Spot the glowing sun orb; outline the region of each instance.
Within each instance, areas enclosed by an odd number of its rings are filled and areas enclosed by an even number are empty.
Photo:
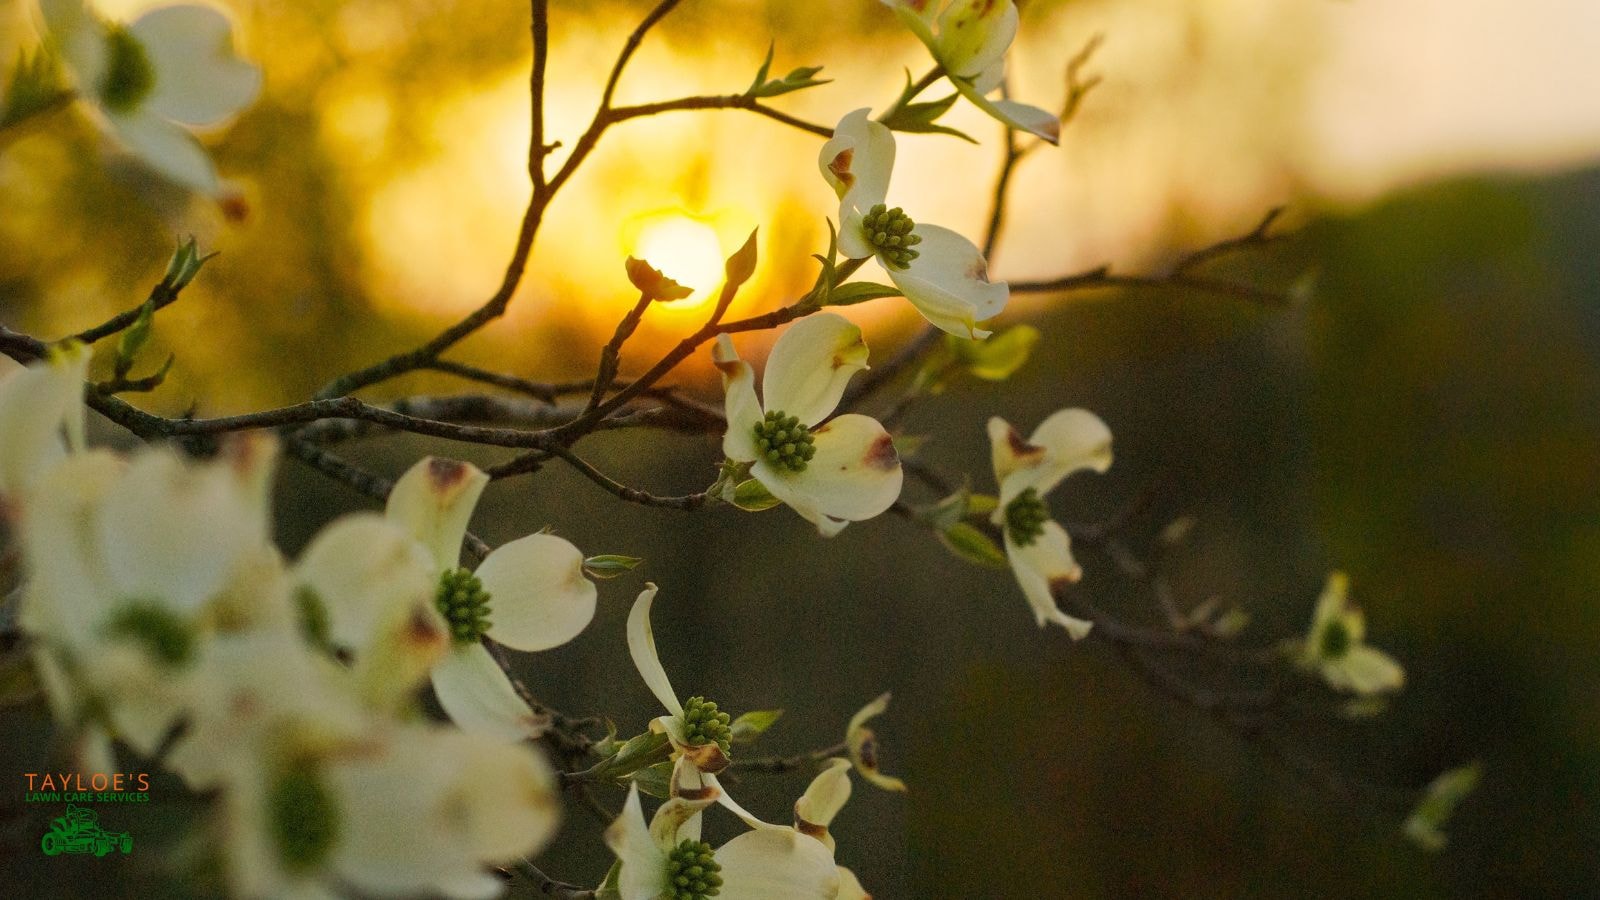
[[[662,304],[670,308],[689,308],[702,305],[710,300],[724,273],[723,253],[717,233],[706,223],[681,214],[671,214],[651,218],[640,226],[630,253],[694,292],[687,298]]]

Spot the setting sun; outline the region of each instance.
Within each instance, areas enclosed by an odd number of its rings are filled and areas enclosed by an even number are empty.
[[[707,302],[723,275],[723,253],[717,233],[706,223],[682,214],[673,213],[651,217],[637,224],[637,235],[631,243],[631,255],[646,261],[669,277],[694,291],[688,298],[662,305],[672,308],[691,308]]]

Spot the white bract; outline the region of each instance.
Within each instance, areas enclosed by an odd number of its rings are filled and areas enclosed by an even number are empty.
[[[154,8],[127,24],[108,21],[84,0],[40,0],[47,36],[57,51],[79,95],[97,111],[97,119],[130,152],[165,178],[214,197],[223,191],[207,153],[184,126],[203,127],[221,124],[254,100],[261,88],[260,69],[234,55],[231,19],[210,5],[182,4]]]
[[[1089,633],[1093,623],[1067,615],[1058,607],[1055,592],[1081,579],[1081,569],[1071,555],[1069,535],[1051,517],[1043,497],[1066,477],[1083,469],[1104,473],[1112,463],[1111,434],[1103,420],[1083,409],[1064,409],[1049,416],[1025,441],[1008,422],[995,416],[988,421],[993,466],[999,490],[998,504],[990,520],[1003,530],[1007,559],[1041,627],[1052,623],[1066,629],[1074,639],[1081,639]]]
[[[988,96],[999,89],[1004,78],[1005,56],[1017,33],[1019,20],[1018,6],[1011,0],[909,0],[881,0],[895,11],[904,24],[922,41],[961,94],[987,114],[1011,128],[1027,131],[1053,144],[1059,141],[1060,121],[1057,115],[1042,109],[1003,98],[992,99]]]
[[[840,896],[840,875],[827,848],[819,841],[786,827],[757,827],[714,849],[701,840],[700,811],[719,800],[714,786],[692,797],[675,796],[659,807],[647,826],[637,786],[632,786],[623,812],[606,831],[606,841],[621,862],[616,886],[622,900],[702,900],[713,895],[735,900],[834,900]]]
[[[818,168],[840,198],[838,250],[849,259],[875,258],[901,292],[932,325],[957,336],[976,339],[990,335],[976,324],[999,315],[1008,303],[1009,289],[1005,283],[990,283],[983,253],[963,235],[940,226],[914,223],[899,207],[888,209],[885,205],[896,152],[895,138],[889,128],[869,118],[870,109],[859,109],[844,116],[820,151]]]
[[[852,763],[858,772],[871,783],[884,790],[903,792],[907,790],[905,782],[899,778],[885,774],[879,769],[878,744],[875,732],[865,725],[869,720],[884,713],[887,709],[891,698],[890,693],[884,693],[870,702],[855,714],[848,724],[846,734],[846,747]]]
[[[538,736],[545,724],[518,694],[481,639],[485,637],[511,648],[531,652],[557,647],[575,638],[594,617],[597,588],[583,575],[583,554],[567,540],[539,532],[510,542],[494,550],[473,572],[458,566],[467,525],[489,477],[469,463],[430,457],[419,461],[398,480],[389,496],[385,516],[408,533],[431,560],[436,604],[451,638],[450,648],[430,670],[434,692],[445,711],[462,727],[514,740]],[[373,634],[372,618],[354,617],[351,641]],[[372,549],[385,560],[406,555],[381,543]],[[379,601],[367,610],[392,609]],[[361,565],[382,565],[382,560],[369,559]]]
[[[836,852],[836,842],[829,830],[829,826],[848,800],[852,791],[849,775],[852,765],[850,759],[832,758],[812,781],[794,808],[794,830],[822,842],[831,855]],[[844,866],[836,866],[841,883],[837,900],[871,900],[854,873]]]
[[[69,342],[50,349],[46,359],[9,373],[0,383],[0,512],[21,503],[28,492],[41,476],[65,457],[69,446],[76,451],[84,448],[85,413],[82,399],[91,350],[79,342]]]
[[[1299,661],[1303,668],[1317,672],[1329,685],[1337,690],[1368,696],[1397,690],[1403,686],[1405,678],[1403,667],[1387,654],[1365,643],[1365,621],[1363,612],[1349,601],[1348,578],[1344,572],[1332,572],[1316,605],[1310,631],[1300,648]]]

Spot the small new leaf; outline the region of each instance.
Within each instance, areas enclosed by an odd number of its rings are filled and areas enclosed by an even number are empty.
[[[662,761],[670,752],[669,737],[662,733],[646,732],[628,740],[607,763],[603,770],[606,775],[619,779],[625,778],[644,767]]]
[[[974,138],[955,128],[937,124],[937,120],[947,112],[959,97],[959,92],[939,100],[901,105],[881,122],[893,130],[908,133],[938,133],[952,135],[973,144],[978,143]]]
[[[773,710],[753,711],[742,714],[731,723],[731,742],[735,744],[745,744],[752,743],[768,730],[784,714],[782,709]]]
[[[671,781],[674,764],[668,761],[642,768],[633,773],[631,780],[637,785],[642,793],[661,799],[668,799],[671,794]]]
[[[173,255],[160,286],[168,292],[175,294],[188,286],[197,275],[205,263],[218,254],[213,253],[202,256],[198,252],[196,240],[192,237],[181,243]]]
[[[901,291],[891,286],[868,282],[852,282],[840,286],[829,292],[824,306],[846,306],[881,298],[903,296]]]
[[[970,374],[982,380],[997,382],[1006,380],[1026,363],[1042,334],[1031,325],[1016,325],[981,341],[974,341],[947,336],[947,346]]]
[[[932,527],[942,531],[966,519],[969,514],[969,493],[965,487],[940,500],[926,511],[924,519]]]
[[[604,579],[614,578],[637,567],[644,559],[629,556],[608,554],[593,556],[585,559],[583,565],[584,571],[591,576]]]
[[[1443,829],[1461,802],[1476,789],[1482,777],[1483,767],[1479,761],[1444,772],[1428,785],[1420,801],[1402,826],[1406,837],[1423,849],[1434,852],[1441,850],[1448,844],[1448,838]]]
[[[991,568],[1004,568],[1008,565],[1005,555],[987,535],[977,528],[965,522],[959,522],[939,532],[941,543],[956,556],[974,564]]]
[[[155,307],[153,300],[147,300],[142,306],[138,315],[132,324],[122,332],[119,338],[113,370],[117,379],[123,379],[131,372],[138,354],[147,342],[152,330]]]
[[[773,508],[781,503],[760,481],[752,478],[739,483],[734,489],[728,500],[731,504],[745,511],[758,512]]]
[[[781,78],[768,80],[768,75],[773,57],[774,46],[769,43],[769,49],[755,78],[742,96],[754,98],[772,97],[828,83],[829,79],[815,79],[822,66],[802,67],[796,68]]]

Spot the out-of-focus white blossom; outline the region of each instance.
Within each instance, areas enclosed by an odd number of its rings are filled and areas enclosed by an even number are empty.
[[[91,352],[89,347],[75,341],[53,347],[45,359],[8,374],[0,383],[0,513],[21,503],[29,489],[48,469],[64,459],[69,445],[78,451],[84,448],[85,413],[82,399]]]
[[[1334,689],[1364,696],[1371,696],[1400,689],[1404,685],[1405,673],[1400,664],[1387,654],[1365,643],[1365,614],[1348,599],[1349,581],[1345,573],[1336,571],[1330,574],[1316,605],[1310,630],[1299,649],[1298,660],[1302,667],[1315,672]]]
[[[78,94],[95,112],[95,117],[115,139],[149,167],[174,182],[213,197],[224,193],[210,158],[187,128],[219,125],[253,102],[261,89],[260,69],[234,54],[232,21],[221,11],[208,5],[180,4],[153,8],[127,24],[107,20],[87,0],[40,0],[47,38],[57,51]]]

